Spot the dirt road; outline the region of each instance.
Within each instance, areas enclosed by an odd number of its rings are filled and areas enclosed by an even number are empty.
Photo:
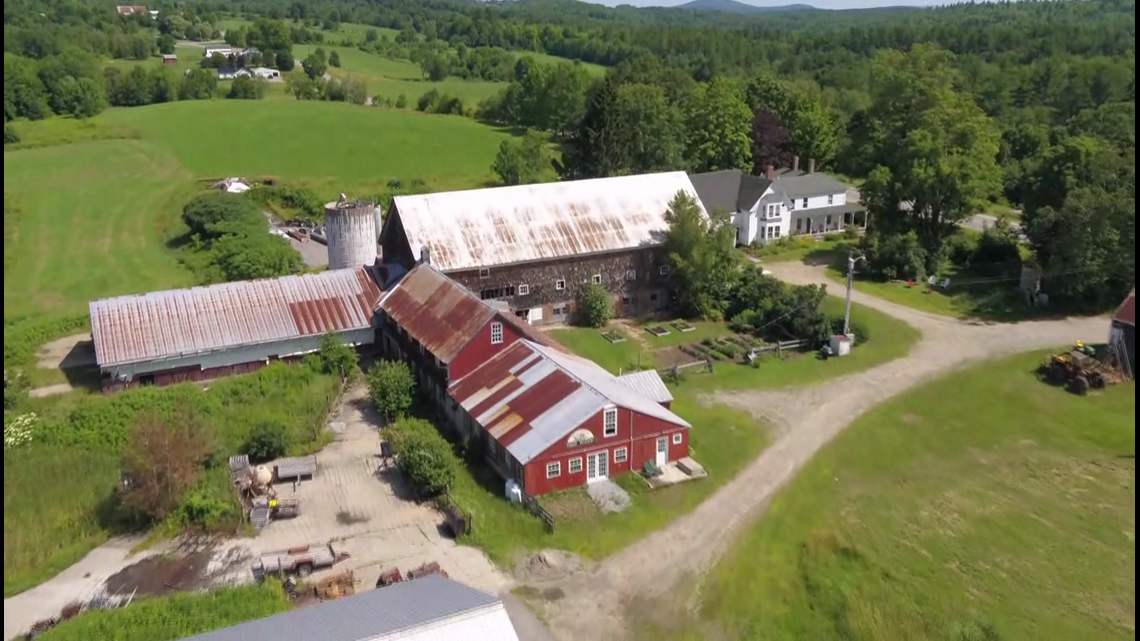
[[[866,371],[809,387],[716,394],[707,400],[743,408],[772,425],[777,439],[757,460],[688,515],[598,564],[594,569],[540,587],[560,587],[563,597],[546,603],[544,615],[555,638],[621,639],[630,636],[625,609],[631,599],[664,599],[680,580],[699,581],[741,529],[759,517],[771,497],[824,445],[861,414],[890,397],[948,371],[984,359],[1100,337],[1108,327],[1104,319],[1077,319],[997,325],[975,324],[921,312],[855,292],[855,301],[899,318],[921,330],[923,337],[907,356]],[[842,291],[841,285],[827,280],[822,269],[795,263],[770,266],[775,275],[793,284],[827,283],[831,292]],[[887,335],[874,340],[891,340]]]

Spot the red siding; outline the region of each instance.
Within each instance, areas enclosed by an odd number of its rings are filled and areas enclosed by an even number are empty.
[[[462,347],[450,364],[448,373],[449,383],[459,380],[476,369],[504,349],[519,340],[521,334],[515,326],[496,315],[493,319],[486,323],[470,341]],[[491,324],[497,322],[503,325],[503,342],[496,345],[491,345]]]
[[[618,407],[618,432],[616,436],[603,438],[603,413],[599,413],[580,426],[567,431],[566,438],[578,429],[589,429],[596,439],[589,446],[569,447],[563,441],[551,447],[525,466],[525,490],[531,497],[580,486],[586,483],[586,456],[603,450],[607,452],[609,464],[608,477],[612,478],[624,472],[641,470],[647,460],[656,460],[656,437],[664,436],[669,439],[669,462],[688,456],[688,430],[675,424]],[[561,463],[561,473],[558,477],[546,479],[546,465],[556,461]],[[569,460],[578,457],[582,457],[582,472],[570,474],[569,469]],[[627,447],[627,460],[623,463],[614,463],[614,450]],[[680,444],[674,445],[672,441],[674,432],[682,435]]]
[[[153,373],[153,385],[158,386],[174,385],[186,382],[203,382],[228,376],[252,373],[267,365],[267,361],[255,361],[251,362],[206,369],[190,367]],[[133,380],[126,382],[115,381],[111,379],[104,379],[102,383],[102,392],[107,393],[112,393],[143,386],[140,380],[148,374],[139,374]],[[302,357],[287,357],[279,359],[275,358],[268,362],[299,363]]]

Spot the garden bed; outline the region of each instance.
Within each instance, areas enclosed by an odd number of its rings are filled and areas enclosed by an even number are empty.
[[[671,334],[670,330],[665,327],[661,325],[654,325],[646,327],[646,331],[657,337],[661,337]]]
[[[678,331],[683,333],[695,331],[696,327],[683,320],[675,320],[670,323],[670,327],[671,326]]]
[[[619,344],[625,342],[627,339],[626,335],[619,329],[611,329],[601,334],[606,340],[613,344]]]

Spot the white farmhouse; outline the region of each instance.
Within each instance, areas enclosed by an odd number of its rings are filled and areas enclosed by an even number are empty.
[[[862,225],[864,208],[856,201],[848,202],[849,186],[829,175],[814,171],[814,161],[810,161],[808,171],[799,170],[797,158],[790,169],[776,169],[770,166],[763,176],[751,176],[739,170],[728,170],[690,175],[691,181],[707,211],[722,210],[730,213],[737,232],[737,245],[764,244],[790,235],[817,234],[841,230],[850,224]]]

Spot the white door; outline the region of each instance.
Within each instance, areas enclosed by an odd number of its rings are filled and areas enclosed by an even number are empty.
[[[607,478],[608,474],[608,452],[600,452],[593,454],[587,455],[587,482],[593,482]]]
[[[663,467],[668,461],[668,437],[661,437],[657,439],[656,446],[656,465],[659,467]]]

